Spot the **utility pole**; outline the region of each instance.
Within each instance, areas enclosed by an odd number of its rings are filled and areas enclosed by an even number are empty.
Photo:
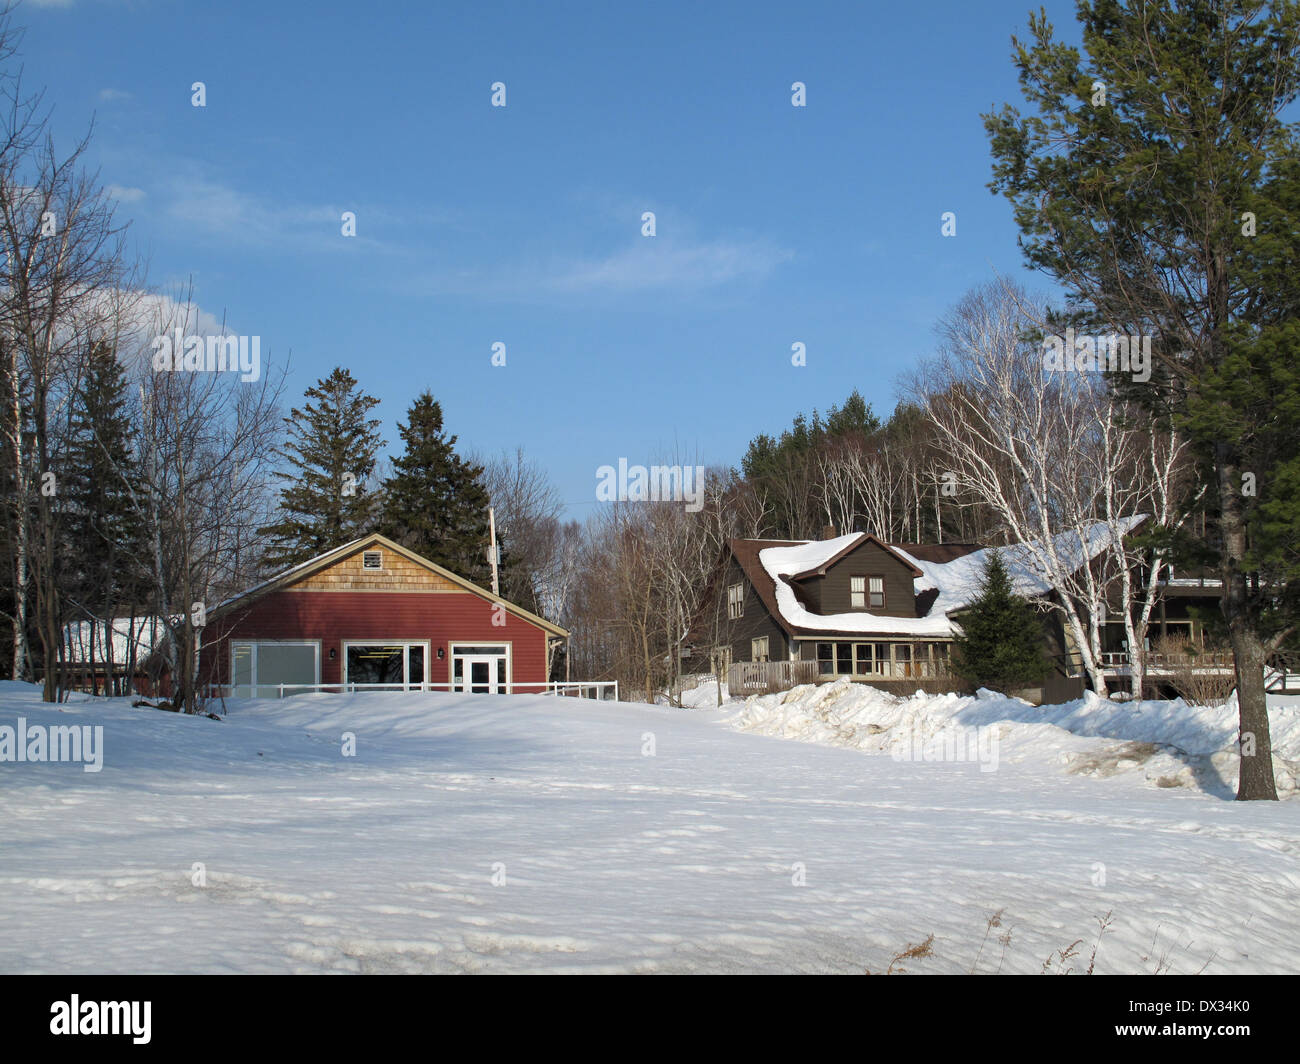
[[[488,553],[492,576],[492,593],[499,596],[498,551],[495,528],[494,508],[489,507],[489,516],[491,544]]]

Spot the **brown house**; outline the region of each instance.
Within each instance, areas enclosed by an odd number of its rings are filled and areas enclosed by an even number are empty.
[[[842,677],[907,694],[919,689],[950,690],[956,682],[948,673],[949,649],[963,609],[975,598],[989,551],[1014,551],[971,543],[889,544],[866,532],[811,541],[730,540],[723,559],[718,616],[710,642],[717,644],[733,692],[754,693],[773,683],[807,683]],[[1059,702],[1079,697],[1087,685],[1078,654],[1058,612],[1045,610],[1042,615],[1044,651],[1052,666],[1042,688],[1024,694],[1037,700]],[[1195,586],[1170,586],[1153,621],[1153,639],[1167,633],[1195,633],[1191,617],[1196,605],[1214,605],[1219,591],[1198,578]],[[1104,627],[1107,669],[1119,679],[1126,664],[1122,623],[1113,621]],[[1027,598],[1049,600],[1057,593],[1023,565],[1010,565],[1016,592]],[[1099,541],[1088,565],[1102,549]]]

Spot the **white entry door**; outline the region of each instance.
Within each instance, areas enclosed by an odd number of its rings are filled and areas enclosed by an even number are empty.
[[[475,693],[497,694],[510,692],[509,644],[480,646],[452,645],[452,674],[454,690]]]
[[[471,655],[463,657],[463,673],[465,684],[462,689],[466,689],[473,693],[498,693],[497,664],[499,659],[495,657]]]

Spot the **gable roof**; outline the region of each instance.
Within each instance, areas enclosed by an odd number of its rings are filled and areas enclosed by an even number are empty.
[[[872,542],[913,572],[914,576],[921,576],[922,572],[912,561],[896,552],[887,544],[870,533],[857,533],[821,541],[811,541],[803,545],[799,556],[808,559],[808,567],[803,571],[789,574],[789,580],[797,581],[813,576],[823,576],[830,567],[867,542]]]
[[[814,541],[793,546],[762,549],[759,553],[759,562],[772,581],[779,618],[792,636],[801,637],[832,633],[875,635],[947,636],[952,630],[946,615],[929,610],[926,616],[914,617],[885,616],[860,609],[849,613],[821,614],[809,610],[796,593],[795,580],[824,570],[824,566],[860,544],[866,538],[864,534],[824,541]],[[924,586],[925,572],[913,559],[886,547],[913,575],[913,594],[929,589]]]
[[[570,632],[485,589],[378,533],[373,533],[330,550],[289,568],[261,583],[219,604],[209,612],[209,619],[240,605],[287,587],[364,549],[380,546],[397,554],[471,593],[503,606],[507,611],[557,636],[568,637]]]

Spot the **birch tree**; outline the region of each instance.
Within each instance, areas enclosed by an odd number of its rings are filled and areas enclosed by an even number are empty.
[[[152,356],[139,359],[140,433],[140,481],[131,489],[141,522],[147,530],[155,608],[164,629],[173,681],[173,705],[190,713],[198,710],[202,693],[196,669],[200,634],[209,607],[244,584],[257,566],[264,543],[257,532],[272,512],[271,478],[281,431],[279,404],[284,372],[262,364],[256,380],[243,381],[240,374],[217,370],[158,369]],[[154,301],[146,336],[181,335],[220,339],[229,335],[223,326],[203,322],[189,292],[184,299]]]
[[[1132,691],[1141,694],[1146,627],[1165,566],[1160,556],[1152,557],[1144,587],[1137,589],[1132,573],[1139,556],[1125,539],[1142,515],[1175,526],[1183,513],[1175,493],[1182,443],[1173,437],[1161,445],[1124,419],[1122,406],[1099,375],[1045,371],[1042,338],[1048,317],[1032,309],[1023,291],[1002,282],[983,286],[967,296],[940,326],[945,348],[910,383],[951,458],[961,487],[998,515],[1007,538],[1025,564],[1057,593],[1052,607],[1060,612],[1094,690],[1107,696],[1102,635],[1109,597],[1117,592],[1133,662]]]

